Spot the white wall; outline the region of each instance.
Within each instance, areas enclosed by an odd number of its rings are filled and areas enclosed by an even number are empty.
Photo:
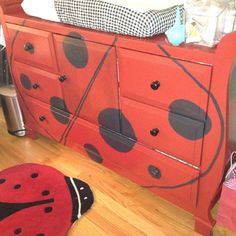
[[[57,16],[56,11],[54,7],[54,0],[24,0],[22,4],[22,6],[24,10],[27,14],[45,19],[55,21],[59,21],[59,19]],[[0,29],[0,43],[1,45],[5,45],[5,43],[3,35],[2,26]]]

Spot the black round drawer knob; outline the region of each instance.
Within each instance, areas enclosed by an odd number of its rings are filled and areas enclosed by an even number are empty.
[[[150,87],[154,90],[157,90],[160,86],[160,82],[158,81],[153,81],[150,86],[152,86]]]
[[[160,169],[152,165],[151,165],[148,167],[148,171],[151,176],[155,178],[160,179],[161,177],[161,173]]]
[[[24,49],[26,52],[33,53],[34,53],[34,47],[32,43],[28,42],[24,45]]]
[[[67,77],[63,75],[58,78],[60,82],[64,83],[63,82],[68,79],[67,78]]]
[[[156,136],[158,135],[159,131],[159,129],[155,128],[154,128],[150,130],[150,134],[155,137]]]
[[[34,83],[32,87],[34,88],[32,89],[36,89],[39,88],[39,84],[35,83],[35,85]]]
[[[43,122],[45,119],[46,121],[46,117],[42,115],[42,116],[39,117],[39,120]]]

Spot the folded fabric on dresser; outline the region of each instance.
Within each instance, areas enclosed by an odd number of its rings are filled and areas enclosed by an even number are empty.
[[[135,11],[144,12],[150,10],[161,10],[178,5],[184,4],[185,0],[169,0],[165,1],[161,0],[101,0],[101,1],[125,7]]]
[[[165,32],[169,28],[174,24],[177,6],[180,6],[181,12],[183,12],[183,4],[184,0],[172,0],[168,1],[158,0],[39,0],[24,0],[22,6],[25,12],[29,15],[34,16],[53,21],[60,21],[64,23],[102,31],[141,37],[148,37]]]
[[[150,10],[142,12],[133,10],[129,8],[104,1],[98,0],[55,0],[55,5],[57,13],[61,22],[102,31],[134,36],[143,37],[147,37],[162,33],[164,32],[174,24],[177,6],[173,6],[169,8],[161,10]],[[183,5],[180,5],[181,11],[183,13]]]

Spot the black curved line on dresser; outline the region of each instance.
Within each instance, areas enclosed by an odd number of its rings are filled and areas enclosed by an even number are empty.
[[[59,141],[52,136],[51,135],[39,122],[36,118],[35,120],[35,118],[31,112],[29,108],[25,102],[24,97],[21,93],[19,87],[18,89],[17,83],[14,83],[14,85],[17,91],[23,102],[25,107],[30,115],[33,119],[39,126],[39,127],[45,131],[52,140],[57,141]],[[20,31],[18,30],[17,30],[13,38],[11,46],[11,49],[13,49],[13,47],[17,38],[18,34],[19,36]],[[12,68],[13,57],[13,53],[11,51],[10,60],[10,69],[12,77],[14,77],[14,74]],[[24,20],[21,25],[21,26],[25,26],[25,25],[27,21],[28,20]]]
[[[16,33],[13,38],[11,46],[11,48],[13,48],[15,41],[17,37],[20,32],[19,30],[17,31],[16,32]],[[24,26],[26,22],[26,20],[23,20],[22,24],[21,22],[21,26]],[[11,53],[11,59],[13,55]]]
[[[64,139],[64,146],[67,142],[67,138],[75,122],[78,118],[81,110],[86,100],[93,85],[99,73],[102,68],[109,53],[116,43],[117,41],[117,39],[116,36],[112,44],[112,45],[109,46],[103,57],[97,67],[91,79],[79,103],[71,120],[66,128],[63,133],[59,142],[62,142]]]
[[[180,63],[177,59],[173,58],[171,58],[171,56],[161,45],[157,45],[163,53],[169,58],[179,67],[198,85],[204,92],[208,94],[214,105],[220,120],[220,138],[218,146],[216,150],[216,152],[208,168],[198,176],[190,180],[180,184],[171,186],[158,186],[154,185],[150,186],[143,186],[141,187],[148,188],[158,188],[169,189],[173,189],[181,187],[195,183],[197,181],[205,176],[210,172],[213,167],[219,156],[220,150],[222,146],[225,133],[224,126],[224,119],[221,110],[217,101],[214,95],[207,90],[195,77],[191,74],[185,66]]]

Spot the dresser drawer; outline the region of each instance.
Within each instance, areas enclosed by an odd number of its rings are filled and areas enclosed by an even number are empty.
[[[57,141],[60,141],[61,137],[70,121],[70,114],[67,113],[54,107],[48,105],[36,100],[30,97],[24,97],[25,109],[25,113],[26,125],[30,128],[37,132],[50,138]]]
[[[189,118],[147,105],[123,98],[121,104],[123,115],[131,124],[135,134],[129,132],[131,129],[126,126],[127,122],[122,120],[122,133],[127,136],[132,138],[134,134],[139,142],[144,144],[154,149],[157,149],[177,158],[197,166],[199,165],[200,161],[204,131],[204,122],[193,120]]]
[[[181,66],[177,65],[172,59],[123,49],[119,49],[118,53],[121,94],[123,96],[129,98],[148,104],[165,109],[169,109],[174,107],[176,113],[185,115],[197,119],[204,120],[208,99],[208,89],[210,84],[211,72],[211,67],[188,62],[180,61]]]
[[[63,95],[62,97],[61,83],[59,80],[59,76],[30,66],[16,62],[14,62],[15,82],[18,88],[24,93],[28,95],[38,99],[46,103],[50,104],[51,99],[56,98],[54,97],[61,98],[62,100]]]
[[[55,45],[60,74],[65,75],[66,79],[62,85],[62,89],[65,100],[68,105],[68,108],[72,113],[81,118],[89,121],[95,124],[105,126],[110,129],[120,131],[119,118],[118,88],[116,54],[115,48],[108,45],[104,45],[96,43],[85,41],[82,36],[76,33],[72,33],[68,36],[54,35]],[[112,119],[112,123],[108,121]]]
[[[67,144],[71,147],[85,150],[85,154],[97,162],[102,164],[113,170],[121,175],[130,179],[139,185],[148,187],[153,186],[150,189],[157,193],[178,204],[184,201],[186,205],[193,207],[196,203],[196,196],[198,184],[198,181],[192,183],[182,187],[178,186],[199,176],[199,171],[154,151],[145,147],[130,141],[128,138],[95,126],[79,118],[70,133]]]
[[[14,59],[28,64],[37,66],[38,67],[47,69],[51,71],[57,71],[57,67],[56,62],[54,50],[52,34],[48,32],[43,31],[25,27],[11,24],[7,24],[7,28],[9,36],[11,40],[12,49],[13,51],[13,55]]]

